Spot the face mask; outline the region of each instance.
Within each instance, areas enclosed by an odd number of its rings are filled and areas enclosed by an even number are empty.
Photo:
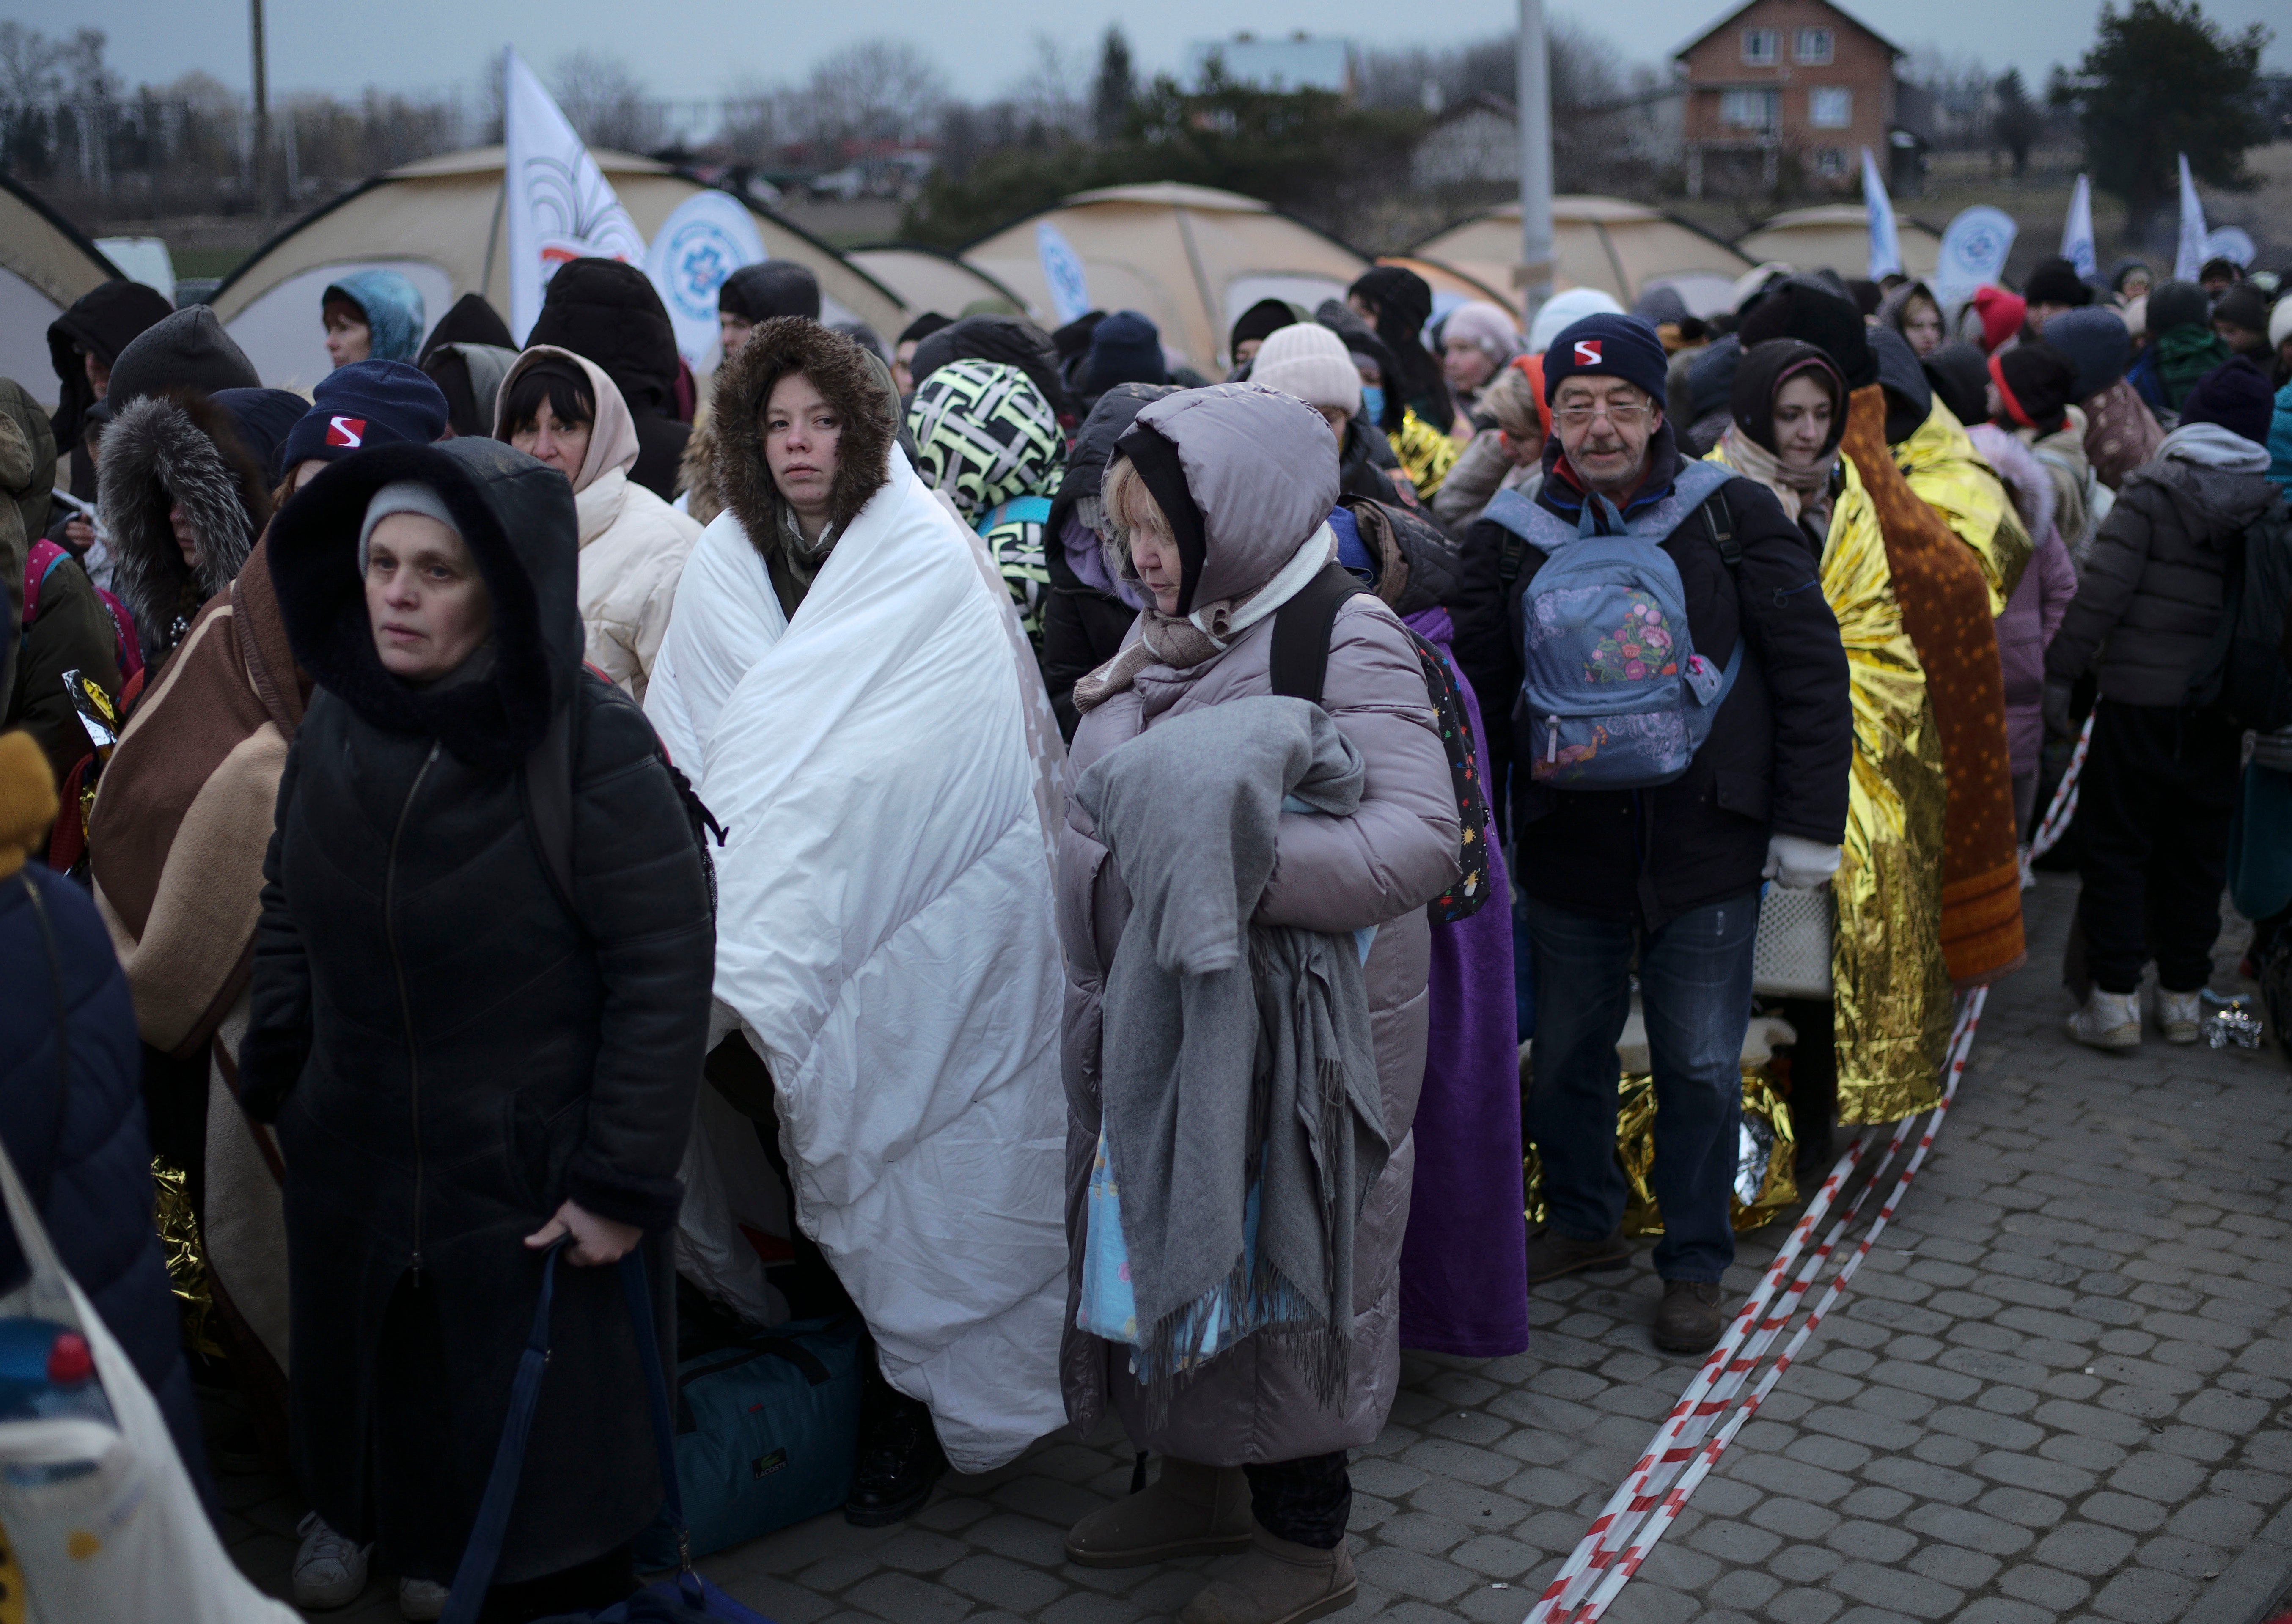
[[[1362,387],[1364,420],[1374,425],[1381,425],[1384,407],[1384,397],[1382,386],[1365,384]]]

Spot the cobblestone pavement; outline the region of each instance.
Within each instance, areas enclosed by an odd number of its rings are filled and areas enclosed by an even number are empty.
[[[1925,1169],[1844,1300],[1608,1616],[1618,1624],[1893,1624],[1897,1620],[2251,1624],[2292,1567],[2292,1248],[2286,1241],[2292,1079],[2275,1053],[2167,1048],[2153,1037],[2135,1057],[2096,1056],[2063,1040],[2057,966],[2076,881],[2042,875],[2030,908],[2031,966],[1993,993],[1963,1088]],[[1696,1361],[1655,1353],[1646,1334],[1658,1291],[1642,1262],[1635,1273],[1542,1288],[1529,1354],[1486,1362],[1410,1354],[1390,1426],[1355,1462],[1352,1534],[1361,1596],[1339,1620],[1516,1623],[1683,1389]],[[825,1517],[704,1561],[705,1571],[779,1624],[1124,1624],[1173,1615],[1215,1565],[1203,1561],[1123,1571],[1084,1571],[1061,1561],[1063,1528],[1127,1486],[1131,1457],[1111,1426],[1087,1442],[1047,1442],[1000,1473],[949,1480],[908,1526],[865,1532]],[[282,1591],[297,1506],[275,1481],[225,1479],[237,1553],[251,1572]],[[1788,1231],[1779,1224],[1746,1243],[1728,1283],[1739,1303]],[[395,1618],[378,1582],[348,1620]],[[2242,929],[2232,925],[2215,985],[2231,988]]]

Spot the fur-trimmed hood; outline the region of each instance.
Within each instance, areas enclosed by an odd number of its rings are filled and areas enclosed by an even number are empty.
[[[839,530],[851,521],[888,480],[888,456],[899,423],[897,398],[882,367],[856,341],[801,317],[783,317],[759,325],[731,362],[717,373],[711,414],[715,437],[714,483],[717,497],[737,518],[757,550],[770,559],[778,546],[784,505],[765,462],[761,423],[772,388],[788,374],[803,372],[837,414],[842,425],[838,446],[838,470],[832,489],[831,521]]]
[[[103,435],[100,462],[99,501],[116,561],[114,588],[133,615],[145,658],[153,663],[174,648],[204,602],[226,589],[239,572],[270,511],[266,469],[246,445],[230,412],[210,397],[186,390],[138,398],[121,409]],[[200,562],[195,570],[183,562],[168,514],[180,502],[199,541]]]

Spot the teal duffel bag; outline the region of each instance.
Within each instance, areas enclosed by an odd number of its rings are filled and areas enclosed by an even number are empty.
[[[792,1321],[679,1363],[674,1447],[678,1478],[693,1557],[736,1545],[837,1507],[848,1499],[854,1468],[860,1396],[861,1321],[849,1314],[840,1319]],[[674,1529],[665,1520],[657,1521],[638,1540],[638,1567],[647,1571],[677,1564]]]

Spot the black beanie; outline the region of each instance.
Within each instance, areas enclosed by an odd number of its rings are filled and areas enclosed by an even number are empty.
[[[1229,354],[1244,343],[1253,339],[1262,341],[1282,327],[1298,324],[1300,319],[1293,308],[1282,301],[1270,297],[1257,302],[1243,312],[1231,331]]]
[[[2069,260],[2056,256],[2041,262],[2030,275],[2023,295],[2029,304],[2045,303],[2079,307],[2090,303],[2093,290],[2084,283]]]
[[[2240,282],[2223,291],[2212,308],[2212,319],[2216,322],[2224,321],[2254,333],[2266,335],[2269,324],[2269,306],[2265,296],[2258,287],[2249,282]]]
[[[1851,392],[1877,381],[1877,367],[1869,347],[1863,315],[1850,296],[1808,274],[1796,274],[1777,285],[1743,318],[1740,333],[1746,349],[1773,338],[1792,337],[1822,349],[1837,366]]]
[[[1975,344],[1960,340],[1943,346],[1925,359],[1924,370],[1937,397],[1962,424],[1977,424],[1986,419],[1987,358]]]
[[[921,341],[932,334],[953,325],[952,319],[933,311],[922,313],[913,319],[898,335],[895,345]]]
[[[2202,423],[2215,424],[2261,447],[2266,446],[2273,412],[2272,392],[2266,376],[2248,360],[2240,357],[2215,368],[2200,378],[2183,401],[2180,419],[2182,426]]]
[[[736,270],[719,288],[719,311],[756,323],[785,316],[798,316],[817,321],[822,310],[820,291],[815,273],[803,264],[785,260],[768,260]]]
[[[2147,332],[2154,338],[2179,326],[2207,326],[2210,317],[2209,302],[2202,288],[2195,282],[2176,279],[2159,285],[2147,297],[2144,321]]]
[[[2030,426],[2043,433],[2053,433],[2061,428],[2066,408],[2073,400],[2077,375],[2073,362],[2044,343],[2024,343],[1990,356],[1988,368],[2005,396],[2006,426]]]

